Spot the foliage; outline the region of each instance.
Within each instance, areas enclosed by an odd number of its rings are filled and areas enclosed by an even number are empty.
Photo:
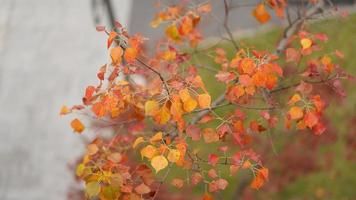
[[[226,15],[224,26],[228,36],[227,40],[234,48],[232,56],[221,47],[205,48],[200,47],[203,37],[198,28],[203,17],[209,15],[213,8],[209,3],[197,4],[186,6],[164,6],[151,23],[152,27],[165,26],[165,38],[158,44],[153,55],[148,55],[142,50],[146,39],[138,34],[132,36],[117,22],[113,30],[108,30],[104,27],[97,27],[98,32],[104,32],[108,35],[107,46],[112,62],[102,66],[97,75],[100,83],[96,86],[87,86],[82,105],[76,105],[70,108],[63,106],[60,114],[78,113],[93,117],[99,124],[96,131],[109,127],[113,129],[113,137],[98,136],[87,147],[87,152],[76,169],[76,175],[86,183],[85,193],[88,198],[97,197],[101,199],[154,199],[164,192],[164,185],[169,184],[177,188],[206,187],[202,199],[213,199],[215,194],[228,188],[230,184],[228,176],[235,176],[238,171],[249,171],[254,179],[248,184],[255,189],[260,189],[269,178],[268,161],[266,167],[261,161],[265,159],[256,153],[253,143],[259,144],[258,138],[282,127],[290,131],[309,131],[317,137],[326,131],[327,121],[324,114],[327,106],[324,98],[315,87],[325,85],[333,89],[336,95],[345,96],[340,80],[353,78],[341,69],[337,62],[343,58],[341,51],[325,52],[323,46],[329,38],[323,33],[312,33],[303,26],[309,18],[318,16],[324,1],[309,0],[310,12],[306,12],[289,25],[275,52],[262,51],[237,43],[232,36],[227,21],[227,17],[232,5],[224,1]],[[208,67],[195,61],[197,52],[211,58],[219,68],[210,75],[225,86],[223,94],[213,100],[206,83],[206,77],[200,71]],[[265,23],[271,18],[268,9],[272,9],[278,17],[284,18],[287,2],[283,0],[267,0],[255,5],[251,12],[258,22]],[[75,118],[71,123],[74,132],[80,133],[87,130],[79,119]],[[149,82],[144,85],[137,84],[129,76],[134,74],[144,76]],[[167,176],[175,169],[183,170],[185,175],[175,177],[168,183]],[[141,159],[135,160],[135,156],[141,154]],[[200,148],[202,144],[210,148]],[[120,74],[127,78],[122,80]]]

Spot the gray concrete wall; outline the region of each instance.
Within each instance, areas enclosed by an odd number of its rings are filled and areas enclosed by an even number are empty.
[[[0,0],[0,200],[14,200],[25,199],[29,200],[66,199],[66,194],[69,184],[73,181],[72,173],[67,168],[67,163],[75,160],[84,150],[79,135],[73,134],[68,123],[73,116],[61,118],[58,114],[61,105],[65,104],[69,105],[80,103],[86,85],[97,83],[96,76],[97,69],[107,61],[106,44],[106,36],[95,31],[89,0]],[[121,10],[119,18],[126,17],[127,12],[122,10],[130,7],[117,1],[116,7]]]

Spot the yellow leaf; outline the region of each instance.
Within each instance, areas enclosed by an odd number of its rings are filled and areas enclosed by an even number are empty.
[[[148,145],[142,149],[140,153],[141,153],[142,158],[145,157],[149,159],[150,159],[156,155],[157,153],[157,148],[151,145]]]
[[[301,100],[301,98],[299,94],[294,94],[290,99],[288,102],[288,106],[289,105],[293,104]]]
[[[116,65],[120,64],[122,59],[123,51],[121,47],[116,47],[112,48],[110,52],[110,56],[112,60],[112,62],[115,66]]]
[[[179,91],[179,96],[183,102],[185,102],[189,100],[190,98],[191,100],[191,97],[188,89],[186,88]]]
[[[180,151],[179,151],[175,149],[171,149],[168,154],[167,159],[171,162],[177,162],[179,159],[181,154]]]
[[[303,111],[300,107],[294,106],[289,110],[289,113],[291,117],[291,119],[295,120],[298,119],[302,118],[303,116]]]
[[[162,140],[162,134],[163,136],[162,132],[157,132],[150,140],[151,144],[152,143],[158,142]]]
[[[145,114],[149,116],[154,116],[157,112],[159,109],[159,105],[156,101],[152,100],[148,101],[145,104]]]
[[[322,64],[327,65],[331,64],[332,62],[331,58],[330,57],[325,55],[326,56],[323,56],[321,60]]]
[[[85,165],[82,163],[78,165],[76,169],[76,174],[79,178],[83,173],[85,168]]]
[[[75,118],[77,119],[72,120],[71,124],[71,128],[72,127],[74,132],[81,133],[83,132],[85,128],[84,126],[79,119]]]
[[[168,26],[165,31],[166,36],[174,41],[178,42],[179,40],[180,42],[180,37],[179,32],[175,24],[171,24],[173,25]]]
[[[184,102],[183,107],[186,112],[190,112],[194,110],[197,106],[197,104],[198,104],[196,100],[192,98],[188,99],[188,100]]]
[[[303,38],[303,40],[302,38],[300,42],[301,44],[303,49],[307,49],[311,47],[312,43],[312,41],[311,40],[307,38]]]
[[[158,114],[154,116],[156,117],[155,118],[156,122],[162,125],[167,123],[170,119],[171,115],[170,116],[170,112],[166,106],[163,106],[160,110]]]
[[[198,99],[199,107],[203,109],[208,108],[210,107],[211,103],[211,98],[209,94],[200,94],[199,96],[198,94]]]
[[[144,143],[144,138],[142,137],[138,137],[134,142],[132,146],[132,148],[136,148],[136,146],[142,143],[143,141]]]
[[[93,181],[95,182],[88,182],[86,185],[85,191],[88,197],[90,198],[98,195],[100,191],[101,187],[99,183],[100,182]]]
[[[155,156],[151,161],[151,163],[152,167],[156,170],[156,174],[157,173],[161,170],[167,167],[168,166],[168,162],[166,158],[164,156],[160,155],[159,156]]]
[[[67,108],[69,107],[63,106],[62,107],[60,111],[60,115],[64,115],[69,113],[71,111]]]

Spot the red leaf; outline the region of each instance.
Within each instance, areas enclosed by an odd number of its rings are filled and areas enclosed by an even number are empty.
[[[216,165],[217,161],[218,163],[219,157],[215,154],[209,154],[208,160],[209,164],[214,165],[212,166]]]
[[[105,31],[105,26],[99,25],[97,27],[96,25],[96,30],[99,32]]]
[[[199,140],[201,135],[200,134],[200,128],[196,127],[198,126],[193,125],[189,125],[186,129],[186,132],[188,136],[192,138],[193,141],[197,141]]]

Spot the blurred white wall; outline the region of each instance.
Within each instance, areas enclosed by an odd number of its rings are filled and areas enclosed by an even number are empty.
[[[0,0],[0,200],[7,200],[25,199],[29,200],[66,199],[66,194],[69,184],[73,181],[72,173],[67,168],[67,163],[75,160],[84,150],[79,135],[74,134],[69,126],[69,122],[73,116],[63,118],[57,115],[62,104],[71,105],[80,103],[86,85],[97,84],[96,73],[98,68],[107,61],[106,45],[106,36],[95,31],[90,4],[90,0]],[[130,10],[130,0],[113,0],[117,11],[119,20],[127,24]],[[91,134],[87,132],[83,134]]]

